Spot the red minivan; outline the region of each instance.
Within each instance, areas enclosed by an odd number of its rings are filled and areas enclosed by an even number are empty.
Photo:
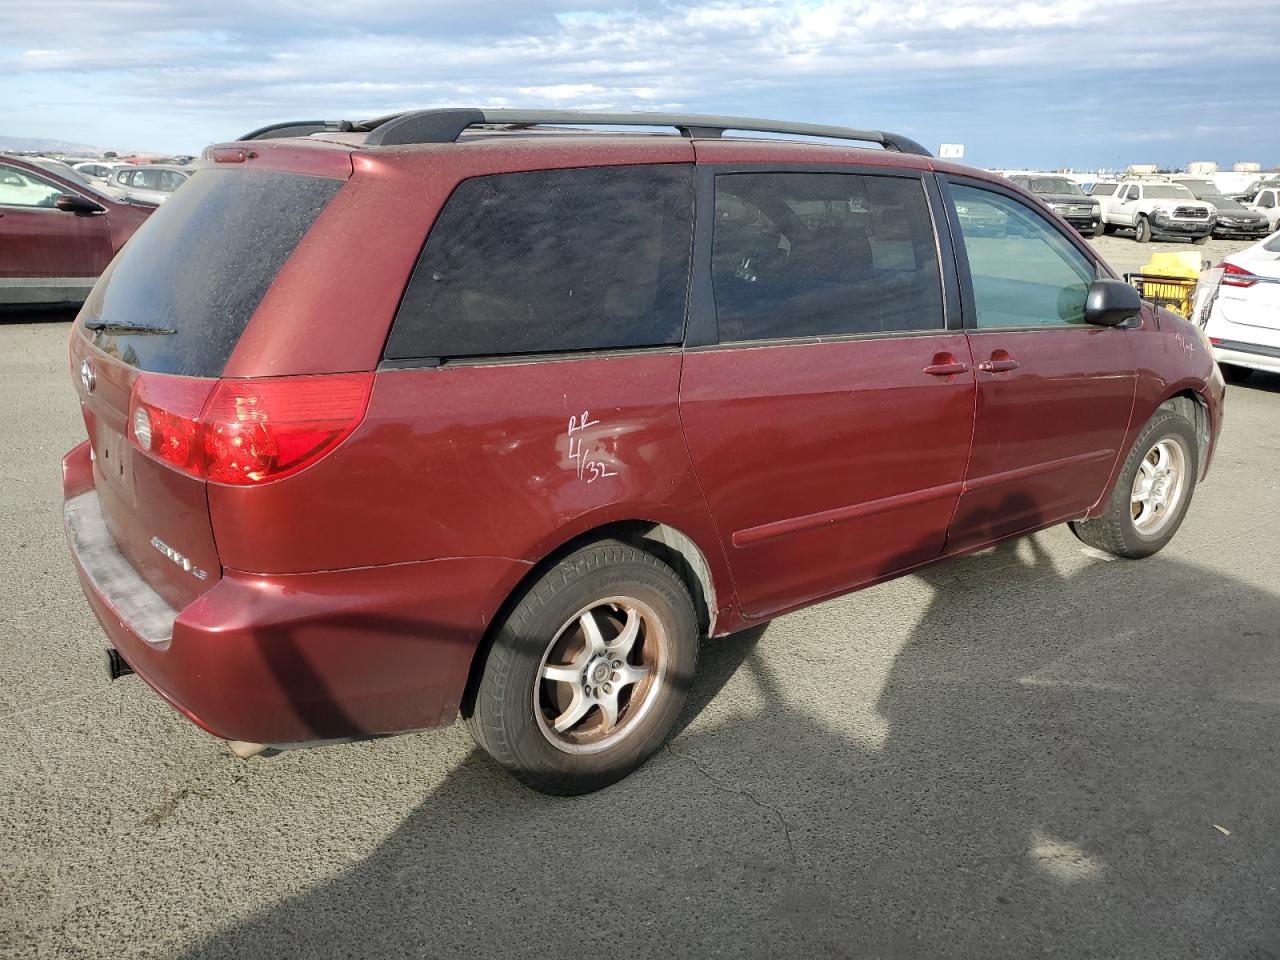
[[[205,152],[210,166],[152,216],[99,280],[72,331],[69,356],[89,438],[64,458],[65,526],[86,595],[109,636],[114,673],[134,671],[178,709],[240,752],[427,728],[464,716],[481,747],[530,786],[553,793],[587,792],[625,776],[664,742],[693,679],[699,642],[1020,534],[1068,521],[1082,541],[1126,558],[1151,555],[1173,536],[1207,470],[1221,421],[1224,385],[1201,333],[1180,318],[1142,302],[1063,221],[1001,177],[934,159],[909,139],[881,132],[714,117],[429,109],[362,123],[286,123]],[[800,136],[869,142],[870,148],[779,139]]]

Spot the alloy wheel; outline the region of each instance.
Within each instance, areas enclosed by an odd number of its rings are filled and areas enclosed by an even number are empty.
[[[1167,437],[1155,443],[1140,462],[1131,491],[1131,515],[1134,528],[1143,536],[1152,536],[1160,532],[1176,513],[1186,490],[1187,456],[1183,446],[1175,439]]]
[[[651,607],[635,598],[616,596],[603,599],[577,612],[562,625],[546,650],[534,680],[533,707],[540,731],[553,746],[569,754],[595,753],[614,746],[636,729],[652,706],[665,679],[669,657],[669,643],[665,627]]]

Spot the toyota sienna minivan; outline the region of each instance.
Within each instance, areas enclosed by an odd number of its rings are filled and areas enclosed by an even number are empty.
[[[935,159],[910,139],[885,132],[714,117],[456,109],[416,111],[361,123],[282,123],[205,151],[206,167],[147,221],[100,278],[71,332],[70,365],[88,437],[64,458],[65,528],[86,596],[109,638],[111,673],[135,672],[179,711],[241,752],[415,730],[465,719],[480,746],[527,784],[553,794],[591,791],[625,776],[664,743],[694,677],[700,642],[931,564],[1065,521],[1086,544],[1126,558],[1152,555],[1174,536],[1209,465],[1222,417],[1223,381],[1198,329],[1141,301],[1064,221],[1006,179]]]

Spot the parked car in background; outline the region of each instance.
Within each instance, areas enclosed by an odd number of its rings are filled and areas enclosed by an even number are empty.
[[[1005,178],[942,160],[898,134],[703,116],[451,109],[415,111],[357,125],[284,124],[208,150],[214,161],[157,212],[101,278],[72,332],[70,370],[88,437],[64,458],[64,521],[85,594],[122,661],[195,722],[248,754],[270,745],[366,736],[449,724],[460,710],[480,746],[525,782],[550,793],[584,793],[622,778],[665,743],[694,679],[700,642],[984,546],[1065,521],[1088,544],[1122,557],[1151,556],[1173,538],[1212,459],[1225,390],[1200,329],[1141,300],[1064,220]],[[554,127],[670,127],[687,135],[554,133]],[[783,141],[777,136],[866,140],[884,149]]]
[[[1114,231],[1107,225],[1107,215],[1109,207],[1120,187],[1120,182],[1112,180],[1099,180],[1089,186],[1085,192],[1099,204],[1099,214],[1101,221],[1101,228],[1103,233],[1109,233]]]
[[[76,304],[83,301],[99,275],[129,237],[155,208],[151,205],[123,201],[97,189],[73,170],[23,157],[0,155],[0,286],[0,304]]]
[[[1207,196],[1199,198],[1215,206],[1216,217],[1212,236],[1225,239],[1255,239],[1266,237],[1276,228],[1264,212],[1250,209],[1242,203],[1223,196]]]
[[[130,198],[156,204],[162,203],[176,190],[198,171],[196,166],[153,165],[123,166],[112,171],[111,184],[123,190]]]
[[[1200,198],[1207,196],[1217,196],[1222,195],[1222,191],[1211,181],[1203,178],[1187,176],[1176,176],[1170,176],[1170,181],[1185,186],[1195,197]]]
[[[1280,189],[1280,180],[1270,176],[1269,178],[1255,180],[1238,194],[1231,195],[1244,203],[1252,203],[1256,201],[1260,192],[1267,189]]]
[[[1083,192],[1078,185],[1068,178],[1059,176],[1014,174],[1008,179],[1040,197],[1046,204],[1086,237],[1093,237],[1102,232],[1102,222],[1099,202]]]
[[[1207,242],[1213,229],[1215,214],[1212,206],[1196,199],[1188,189],[1165,178],[1145,179],[1120,180],[1116,193],[1105,205],[1103,216],[1107,226],[1112,229],[1131,228],[1137,241],[1143,243],[1156,239],[1189,239],[1198,244]]]
[[[1255,239],[1267,236],[1273,230],[1265,214],[1248,208],[1241,203],[1221,194],[1213,182],[1202,178],[1172,177],[1173,181],[1188,189],[1198,199],[1211,205],[1215,212],[1215,221],[1211,235],[1216,238],[1229,239]]]
[[[1221,275],[1205,328],[1216,358],[1228,380],[1237,381],[1245,379],[1255,370],[1280,372],[1280,232],[1260,242],[1223,258]]]
[[[1253,199],[1246,205],[1251,209],[1257,211],[1266,217],[1271,230],[1280,229],[1280,181],[1274,186],[1264,186],[1255,193]]]
[[[1009,225],[1009,218],[1007,212],[995,206],[987,204],[968,203],[962,199],[956,205],[957,219],[966,236],[1002,237],[1006,235]]]
[[[124,199],[124,191],[114,187],[109,184],[95,180],[76,170],[70,165],[62,161],[47,157],[29,156],[25,156],[21,158],[39,168],[78,185],[116,199]]]
[[[73,169],[82,175],[96,181],[109,182],[111,174],[117,165],[104,161],[84,161],[73,165]]]

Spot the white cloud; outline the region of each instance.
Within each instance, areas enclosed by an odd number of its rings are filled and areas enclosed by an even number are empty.
[[[747,2],[638,0],[593,11],[572,0],[401,3],[397,0],[262,0],[203,5],[145,0],[54,0],[0,7],[0,81],[32,91],[56,88],[92,74],[93,84],[79,83],[84,108],[98,123],[138,124],[138,106],[177,105],[193,138],[207,140],[288,116],[363,117],[406,107],[468,102],[649,108],[659,104],[709,111],[783,112],[792,118],[903,127],[905,132],[951,137],[1006,128],[1010,141],[1021,132],[1095,122],[1085,133],[1157,123],[1177,143],[1212,121],[1211,105],[1275,114],[1277,93],[1246,90],[1225,78],[1216,54],[1231,50],[1234,76],[1268,69],[1273,50],[1241,41],[1236,25],[1248,22],[1252,36],[1280,36],[1280,7],[1265,0],[1240,0],[1230,18],[1208,18],[1193,0],[1047,0],[1041,3],[845,0]],[[1134,101],[1187,103],[1188,110],[1143,118]],[[3,121],[32,123],[64,118],[20,116]],[[78,34],[65,28],[78,21],[91,26]],[[1024,113],[1017,123],[1003,114],[1014,108]]]

